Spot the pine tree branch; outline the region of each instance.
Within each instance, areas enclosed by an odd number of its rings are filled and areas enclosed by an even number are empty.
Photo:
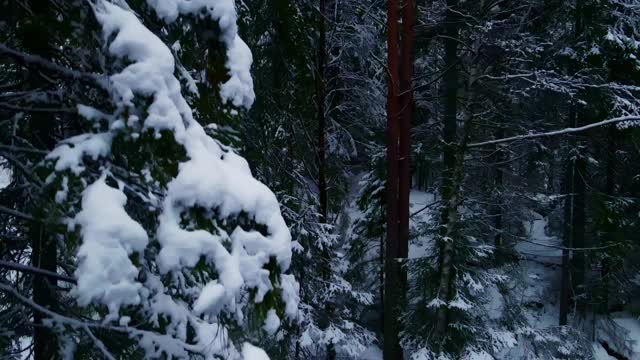
[[[18,271],[28,273],[43,275],[51,279],[63,281],[70,283],[76,284],[77,280],[71,277],[64,275],[58,274],[54,272],[30,266],[18,263],[0,260],[0,268],[4,268]]]
[[[25,53],[6,46],[4,43],[0,43],[0,54],[6,55],[12,58],[16,61],[28,67],[34,67],[48,70],[56,73],[61,76],[72,80],[76,80],[100,87],[108,92],[110,91],[107,79],[98,75],[70,69],[52,62],[41,57]]]
[[[92,332],[89,327],[85,325],[83,328],[86,333],[87,333],[94,343],[98,349],[102,352],[106,359],[111,360],[117,360],[113,356],[106,348],[103,342],[96,337]]]
[[[3,281],[0,281],[0,291],[4,291],[14,296],[21,302],[35,310],[49,317],[54,321],[76,328],[102,329],[126,334],[132,337],[136,336],[141,337],[145,337],[159,343],[163,341],[167,342],[167,336],[129,326],[118,326],[105,324],[94,322],[88,322],[68,317],[50,310],[36,303],[31,299],[23,295],[12,286]],[[187,351],[195,353],[204,354],[206,350],[200,346],[190,344],[174,338],[170,340],[175,342],[177,346],[180,346]]]
[[[34,148],[24,147],[9,145],[0,144],[0,149],[5,150],[11,152],[15,152],[30,153],[44,155],[48,154],[48,152],[47,151]]]
[[[548,132],[520,135],[477,143],[468,144],[466,148],[472,148],[503,143],[536,138],[562,135],[580,132],[602,126],[614,124],[627,121],[636,121],[640,120],[640,116],[622,116],[586,125],[581,127],[571,128],[567,128]]]
[[[31,221],[35,221],[38,219],[36,219],[32,216],[16,210],[0,205],[0,213],[3,213],[19,218],[23,220]]]
[[[7,160],[14,166],[18,169],[38,187],[41,188],[44,186],[43,182],[24,164],[6,151],[2,151],[2,148],[0,148],[0,155]]]

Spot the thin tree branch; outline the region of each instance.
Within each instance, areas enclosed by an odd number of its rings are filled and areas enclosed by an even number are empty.
[[[0,213],[4,213],[24,220],[31,221],[38,221],[32,216],[24,213],[4,206],[0,204]]]
[[[568,134],[579,132],[602,126],[614,124],[626,121],[636,121],[640,120],[640,116],[622,116],[586,125],[581,127],[569,128],[541,133],[536,133],[521,135],[498,139],[477,143],[468,144],[466,148],[472,148],[503,143],[536,138],[545,137]]]
[[[91,331],[88,326],[85,325],[83,328],[85,331],[93,341],[96,346],[103,354],[108,360],[115,360],[115,359],[111,353],[107,350],[103,342],[98,339]]]
[[[58,322],[67,324],[73,327],[80,328],[84,327],[108,330],[127,334],[130,336],[150,337],[155,338],[155,341],[160,341],[159,338],[166,339],[167,336],[161,335],[150,331],[142,330],[128,326],[117,326],[83,321],[65,316],[50,310],[36,303],[32,300],[19,293],[15,288],[1,281],[0,282],[0,290],[9,293],[25,304],[37,311],[46,315]],[[203,354],[205,350],[200,346],[190,344],[174,338],[172,340],[179,344],[184,349],[191,352]]]
[[[74,70],[59,65],[38,56],[28,54],[11,48],[0,42],[0,53],[8,56],[28,67],[36,67],[52,71],[66,78],[74,80],[78,80],[92,85],[96,85],[108,92],[110,91],[107,79],[96,74],[87,73]]]
[[[426,205],[422,208],[416,211],[409,216],[412,217],[427,209],[432,206],[440,203],[441,201],[439,200],[437,201],[435,201]]]
[[[28,273],[44,275],[51,279],[63,281],[70,283],[76,284],[77,280],[71,277],[64,275],[58,274],[54,272],[30,266],[13,262],[5,261],[0,259],[0,268],[4,268]]]
[[[17,146],[0,144],[0,149],[3,149],[12,152],[18,152],[29,153],[45,155],[49,153],[47,151],[34,148],[23,147]]]

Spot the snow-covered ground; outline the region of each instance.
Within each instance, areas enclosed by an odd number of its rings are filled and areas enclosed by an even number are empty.
[[[520,262],[520,272],[517,279],[523,284],[520,302],[526,309],[524,313],[529,324],[538,329],[542,329],[557,325],[559,316],[559,300],[562,250],[558,248],[561,244],[561,239],[546,234],[547,219],[536,213],[532,213],[531,220],[524,222],[526,238],[521,241],[516,245],[515,249],[525,260]]]
[[[549,236],[546,231],[548,219],[532,211],[530,220],[524,222],[526,238],[521,240],[515,248],[524,259],[519,264],[519,270],[515,277],[515,281],[519,283],[518,290],[519,302],[528,324],[537,330],[551,330],[558,325],[559,311],[559,299],[561,275],[562,246],[561,239],[554,236]],[[608,354],[601,344],[605,340],[612,349],[632,360],[640,360],[640,322],[630,314],[626,313],[611,314],[611,319],[598,318],[595,324],[595,329],[591,328],[596,341],[592,343],[594,359],[599,360],[605,360],[616,359]],[[506,354],[505,359],[527,358],[531,351],[527,343],[522,342]]]
[[[375,346],[370,346],[362,353],[358,359],[359,360],[381,360],[383,359],[383,355],[382,351],[379,347]]]
[[[548,219],[535,212],[531,212],[529,219],[522,223],[525,230],[524,238],[516,244],[515,249],[523,258],[510,273],[512,280],[514,294],[529,327],[536,331],[547,332],[551,334],[558,330],[560,283],[561,279],[562,241],[558,237],[549,235],[547,231]],[[612,318],[609,322],[599,319],[596,329],[596,340],[593,344],[594,360],[605,360],[616,359],[608,355],[600,342],[608,340],[607,333],[615,332],[615,336],[628,339],[620,344],[621,350],[609,340],[610,346],[632,360],[640,360],[640,322],[629,314],[612,314]],[[495,286],[488,290],[488,301],[485,306],[490,318],[497,321],[505,314],[505,299]],[[501,354],[500,359],[522,359],[535,358],[534,345],[521,336],[517,345]],[[430,253],[433,244],[429,237],[423,235],[416,238],[409,244],[409,258],[420,258]],[[411,194],[410,213],[415,213],[436,200],[434,194],[413,190]],[[434,207],[429,207],[411,218],[411,225],[415,230],[426,223],[434,221]]]
[[[412,190],[410,194],[410,214],[414,214],[410,219],[410,226],[414,228],[433,221],[433,212],[434,206],[430,206],[435,200],[435,194],[416,190]],[[419,236],[418,238],[410,242],[408,255],[409,259],[416,259],[426,256],[431,250],[431,239],[425,236]]]

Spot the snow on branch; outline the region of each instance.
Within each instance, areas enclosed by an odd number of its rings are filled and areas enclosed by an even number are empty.
[[[95,75],[76,72],[28,55],[11,53],[22,61],[49,68],[72,78],[104,79],[112,107],[109,113],[104,113],[88,104],[76,104],[78,113],[86,122],[87,132],[62,141],[45,159],[59,175],[70,177],[64,194],[75,215],[68,228],[78,227],[81,239],[78,251],[77,286],[71,291],[80,306],[99,305],[108,308],[103,324],[117,323],[110,330],[127,332],[136,339],[149,357],[187,357],[187,353],[199,353],[210,359],[213,355],[228,359],[263,360],[268,358],[262,350],[247,343],[234,344],[234,330],[245,330],[254,306],[263,306],[270,315],[264,321],[272,334],[278,330],[281,315],[291,320],[297,316],[299,286],[292,275],[286,274],[291,262],[291,234],[281,214],[277,198],[268,188],[253,177],[246,160],[208,135],[194,116],[198,114],[184,97],[181,82],[175,77],[177,61],[167,44],[146,26],[130,8],[105,0],[92,2],[93,11],[102,31],[102,40],[113,64],[106,64],[111,73]],[[227,67],[230,79],[220,86],[220,97],[235,106],[249,108],[254,98],[250,50],[237,35],[235,0],[146,0],[159,17],[170,23],[183,14],[206,14],[219,24],[227,51]],[[125,194],[127,187],[155,188],[157,195],[149,195],[150,201],[132,205]],[[132,318],[121,313],[125,307],[144,319],[153,331],[137,332],[126,326]],[[127,169],[131,176],[114,176],[137,151],[147,151],[136,168]],[[106,357],[108,352],[83,323],[79,323]],[[165,145],[176,150],[156,157],[152,147]],[[175,172],[168,171],[163,161],[175,166]],[[152,243],[158,250],[149,251]]]
[[[555,136],[581,132],[597,127],[628,122],[631,124],[636,121],[640,121],[640,116],[622,116],[598,122],[575,128],[567,128],[548,132],[538,133],[533,133],[520,135],[477,143],[468,144],[466,148],[473,148],[504,143],[522,140],[526,140],[536,138]]]

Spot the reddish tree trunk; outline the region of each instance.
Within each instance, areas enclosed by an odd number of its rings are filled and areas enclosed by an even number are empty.
[[[399,257],[405,259],[408,255],[409,221],[409,199],[411,183],[410,156],[410,135],[413,99],[412,85],[413,71],[414,24],[415,20],[415,4],[414,0],[404,0],[402,16],[402,33],[400,83],[401,90],[400,105],[399,166],[399,192],[398,199],[399,203],[398,207],[399,217]]]
[[[401,262],[396,260],[408,257],[409,217],[409,198],[411,178],[410,163],[410,135],[412,104],[413,55],[415,7],[414,0],[404,0],[402,14],[402,43],[398,43],[400,36],[398,27],[399,5],[397,0],[388,0],[388,31],[387,35],[388,55],[388,68],[389,78],[387,104],[387,132],[388,136],[387,151],[388,180],[387,187],[387,230],[384,315],[384,360],[403,359],[399,336],[401,329],[400,317],[405,303],[406,271]]]
[[[398,255],[398,171],[398,156],[399,124],[398,120],[399,108],[397,99],[399,94],[398,52],[399,32],[398,26],[399,12],[398,0],[388,0],[387,19],[388,73],[387,116],[387,193],[386,216],[387,234],[386,243],[384,307],[384,347],[383,354],[385,360],[393,360],[402,359],[402,351],[399,345],[399,324],[398,317],[399,313],[398,298],[399,267],[395,259]]]

